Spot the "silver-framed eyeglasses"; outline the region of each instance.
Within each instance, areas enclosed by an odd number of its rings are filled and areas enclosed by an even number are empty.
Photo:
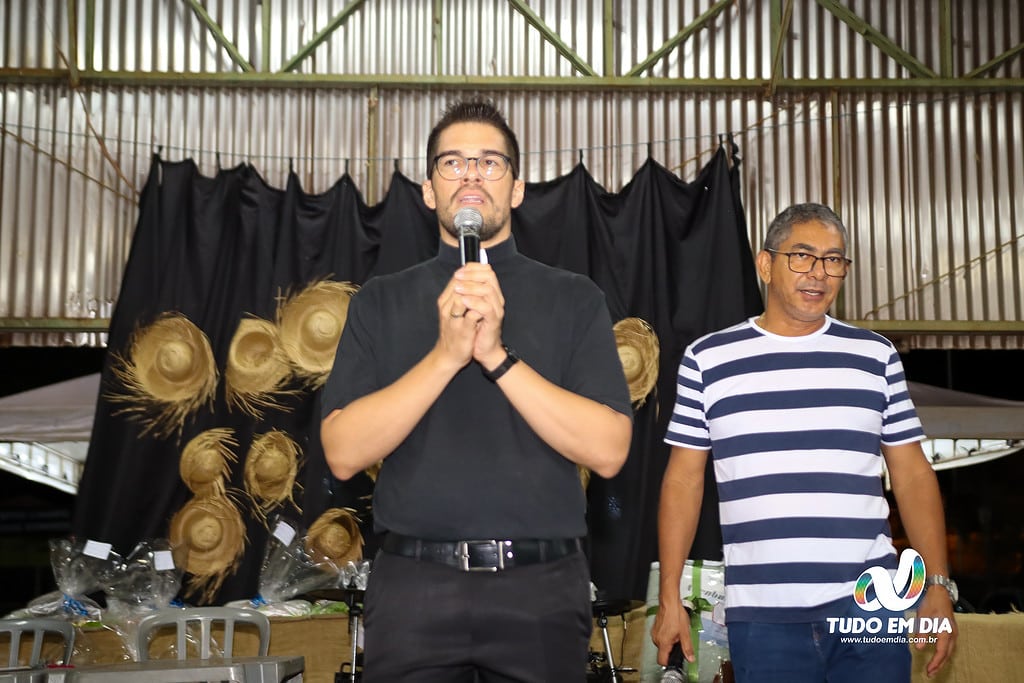
[[[846,276],[852,260],[842,256],[833,254],[822,256],[816,256],[810,253],[797,251],[793,252],[783,252],[772,249],[764,249],[773,254],[786,256],[789,269],[793,272],[802,274],[812,272],[819,261],[821,261],[826,275],[839,278]]]
[[[499,180],[505,176],[511,166],[511,158],[503,154],[492,152],[484,154],[478,157],[466,157],[456,152],[448,152],[434,157],[434,166],[441,177],[448,180],[458,180],[465,176],[469,169],[470,162],[475,162],[477,167],[477,173],[486,180],[494,181]]]

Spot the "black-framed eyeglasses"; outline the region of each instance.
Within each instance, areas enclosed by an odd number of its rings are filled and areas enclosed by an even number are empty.
[[[469,169],[470,162],[476,162],[478,174],[486,180],[496,181],[504,177],[511,167],[511,158],[503,154],[492,152],[476,157],[466,157],[456,152],[449,152],[435,156],[433,163],[437,171],[442,178],[449,180],[458,180],[465,176]]]
[[[818,261],[822,262],[825,274],[832,277],[845,277],[852,262],[849,258],[837,255],[816,256],[805,252],[782,252],[768,248],[764,250],[773,254],[786,256],[789,269],[793,272],[801,274],[811,272],[816,266]]]

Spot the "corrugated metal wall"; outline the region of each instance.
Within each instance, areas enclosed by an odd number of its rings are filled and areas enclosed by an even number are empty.
[[[192,157],[206,173],[250,161],[271,185],[282,186],[291,167],[308,191],[321,192],[348,171],[369,202],[381,199],[394,169],[421,179],[426,133],[444,105],[467,87],[413,86],[408,77],[464,77],[500,102],[520,136],[527,180],[547,180],[568,172],[580,159],[606,189],[619,191],[648,155],[689,180],[729,133],[743,156],[743,197],[755,248],[772,216],[794,201],[817,200],[834,205],[851,227],[855,265],[838,307],[844,318],[907,321],[1022,321],[1024,241],[1024,96],[1020,87],[937,91],[835,87],[715,89],[713,79],[772,80],[775,43],[769,0],[729,2],[712,21],[638,75],[658,79],[689,79],[695,87],[555,87],[541,80],[574,76],[573,54],[600,76],[625,76],[712,6],[711,0],[613,2],[613,23],[605,25],[604,0],[510,2],[465,0],[208,0],[201,5],[247,65],[241,68],[185,0],[0,0],[3,143],[0,160],[0,318],[108,317],[116,297],[137,214],[137,197],[155,152],[170,160]],[[933,0],[847,1],[844,5],[940,76],[961,76],[1024,42],[1024,11],[1017,0],[953,3],[948,23]],[[813,0],[794,0],[777,75],[783,79],[900,79],[909,71]],[[1020,335],[916,335],[914,346],[1022,348]],[[239,84],[242,69],[278,71],[294,61],[295,87]],[[103,343],[103,334],[8,334],[11,344]],[[232,83],[125,77],[126,72],[216,74]],[[384,75],[364,86],[317,83],[318,75]],[[1021,54],[984,75],[1021,80]],[[315,36],[338,22],[342,25],[300,61],[293,59]],[[565,43],[562,54],[536,27],[549,27]],[[954,50],[943,53],[941,37],[948,26]],[[605,55],[605,28],[612,34],[614,51]],[[94,76],[75,88],[68,86],[84,73]],[[45,70],[70,69],[62,78]]]

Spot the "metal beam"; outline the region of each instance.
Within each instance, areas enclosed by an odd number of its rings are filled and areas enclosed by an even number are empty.
[[[104,333],[108,331],[110,324],[110,318],[30,318],[4,317],[0,320],[0,333],[38,333],[61,332],[85,332]]]
[[[1024,52],[1024,43],[1021,43],[968,73],[964,75],[964,79],[972,79],[994,70],[1006,62]]]
[[[84,69],[91,71],[94,67],[95,33],[95,0],[86,0],[85,35],[85,52]]]
[[[940,59],[940,75],[945,78],[953,77],[953,25],[951,0],[939,0],[939,37]]]
[[[271,0],[261,0],[261,33],[262,37],[261,62],[261,71],[265,73],[270,71],[270,44],[272,39],[271,10],[270,6]]]
[[[69,82],[72,89],[78,88],[78,69],[77,54],[78,50],[77,20],[77,4],[76,0],[68,0],[68,19],[67,23],[68,37],[68,46],[67,65],[69,72]]]
[[[282,72],[290,72],[295,68],[305,59],[336,30],[344,24],[356,10],[364,4],[365,0],[352,0],[315,35],[282,67]]]
[[[728,6],[733,4],[733,0],[718,0],[714,5],[699,16],[689,25],[684,28],[627,73],[627,77],[637,76],[650,68],[679,45],[701,29],[720,14]]]
[[[604,66],[603,76],[610,77],[614,75],[615,65],[615,49],[616,51],[614,20],[614,0],[604,0],[602,20],[603,20],[603,44]]]
[[[222,29],[210,16],[199,0],[185,0],[189,5],[197,16],[207,28],[216,41],[229,55],[232,61],[244,71],[249,72],[255,72],[254,68],[241,54],[237,47],[227,38]]]
[[[886,336],[937,335],[1024,335],[1024,321],[1009,320],[1005,321],[924,320],[845,320],[850,324],[875,331]],[[2,317],[0,321],[0,333],[42,333],[75,332],[104,333],[109,330],[110,318],[34,318]]]
[[[563,41],[557,33],[553,30],[522,0],[508,0],[509,4],[524,17],[529,24],[539,31],[544,39],[553,45],[558,52],[573,65],[575,69],[586,76],[597,77],[596,71]]]
[[[442,40],[443,14],[443,0],[434,0],[433,5],[433,19],[431,33],[433,44],[435,62],[433,72],[436,75],[440,75],[443,58],[443,44]]]
[[[357,89],[375,87],[384,90],[470,89],[479,90],[559,90],[592,91],[636,90],[650,92],[713,92],[764,93],[770,82],[765,79],[672,78],[575,76],[571,77],[545,77],[437,76],[406,74],[327,74],[192,72],[155,72],[81,71],[78,78],[83,86],[162,87],[235,87],[264,89],[339,88]],[[775,88],[781,92],[827,92],[831,91],[915,93],[920,92],[1009,92],[1024,91],[1024,78],[905,78],[888,79],[779,79]],[[0,85],[17,84],[68,84],[68,69],[0,68]]]
[[[368,94],[367,103],[367,128],[366,132],[367,138],[366,145],[368,162],[367,175],[367,196],[374,197],[379,196],[377,186],[377,174],[373,164],[378,163],[378,138],[380,111],[379,104],[379,91],[377,87],[373,87]]]
[[[843,206],[842,184],[844,179],[843,173],[842,156],[843,125],[846,119],[839,114],[840,108],[838,91],[833,90],[829,94],[831,129],[831,152],[832,170],[831,205],[838,208]],[[847,310],[846,297],[838,297],[835,303],[836,307],[836,314],[840,317],[845,317]]]
[[[879,48],[895,61],[919,78],[938,78],[937,74],[922,63],[915,57],[898,46],[894,42],[837,0],[816,0],[819,4]]]
[[[768,91],[771,96],[775,94],[780,72],[783,48],[785,43],[785,39],[788,34],[790,21],[791,21],[793,0],[787,0],[785,7],[781,16],[777,27],[773,27],[773,32],[775,36],[775,45],[772,63],[771,74],[771,78]]]

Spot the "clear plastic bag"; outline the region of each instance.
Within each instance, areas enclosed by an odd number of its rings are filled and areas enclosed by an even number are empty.
[[[319,556],[308,550],[304,530],[296,524],[280,516],[271,518],[271,533],[268,537],[259,577],[259,593],[251,602],[256,607],[287,601],[297,596],[317,590],[336,587],[341,571],[332,560],[324,556]]]
[[[116,568],[104,586],[107,600],[107,609],[104,619],[105,625],[116,631],[133,658],[137,658],[135,644],[138,622],[145,616],[155,610],[170,607],[181,589],[184,572],[182,552],[175,550],[166,538],[140,542],[123,562]]]

